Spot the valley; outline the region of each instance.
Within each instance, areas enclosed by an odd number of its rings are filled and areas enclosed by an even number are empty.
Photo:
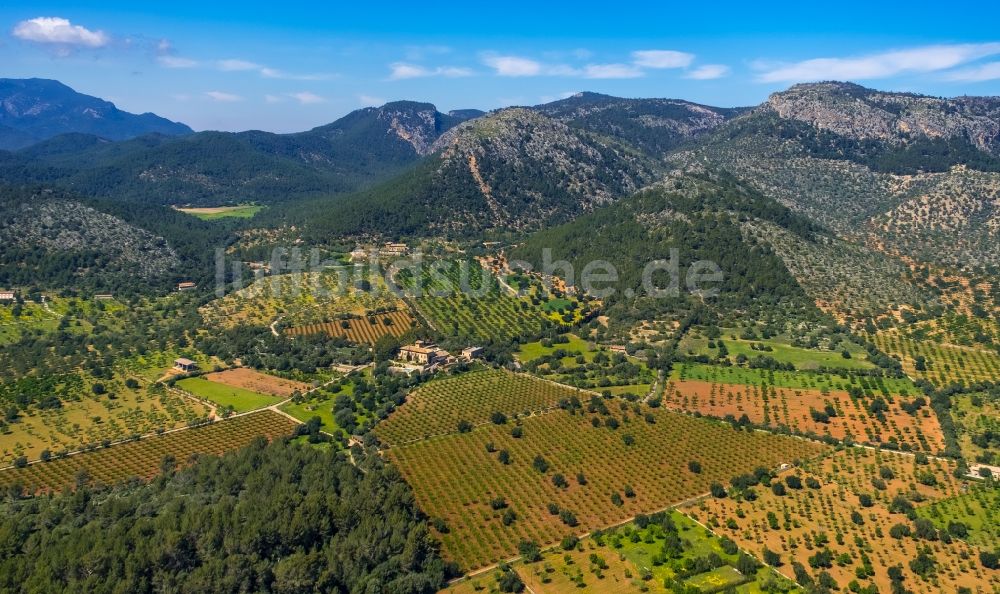
[[[212,589],[237,573],[248,591],[534,592],[742,592],[999,592],[996,516],[1000,477],[1000,328],[997,203],[1000,105],[994,97],[944,99],[827,82],[794,85],[754,107],[720,108],[674,99],[628,99],[587,92],[529,107],[443,112],[430,103],[396,101],[362,109],[306,132],[191,132],[115,135],[77,129],[33,140],[9,133],[0,158],[0,484],[5,515],[35,529],[13,532],[0,565],[88,592],[84,570],[54,578],[29,553],[46,543],[52,554],[105,539],[99,521],[123,544],[142,540],[134,530],[173,535],[155,557],[184,568],[168,587],[167,569],[141,579],[162,589]],[[152,545],[126,550],[119,543],[106,549],[154,567]],[[76,532],[54,511],[70,508],[84,512]],[[159,526],[182,517],[191,529]],[[38,528],[49,521],[69,536]]]

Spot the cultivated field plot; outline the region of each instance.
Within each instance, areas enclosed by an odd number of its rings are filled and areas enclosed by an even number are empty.
[[[182,379],[177,381],[175,386],[197,397],[214,403],[220,407],[230,407],[237,412],[246,412],[268,407],[281,402],[283,398],[209,380],[202,376],[196,376]]]
[[[951,412],[958,434],[958,439],[962,454],[967,460],[994,465],[1000,464],[1000,394],[978,393],[955,395],[951,401]]]
[[[250,368],[241,367],[207,374],[202,377],[210,381],[259,393],[268,394],[278,397],[286,398],[290,397],[296,392],[303,393],[311,387],[306,383],[282,378],[262,373]]]
[[[511,424],[488,424],[467,433],[457,433],[386,450],[387,457],[400,469],[425,513],[445,521],[450,530],[440,535],[446,555],[468,571],[514,555],[522,538],[544,545],[555,542],[566,535],[614,525],[638,513],[655,511],[707,492],[711,483],[762,466],[771,467],[820,454],[826,448],[806,440],[757,432],[736,431],[728,425],[638,406],[606,415],[557,410],[523,419],[520,437],[513,437]],[[700,462],[700,473],[689,470],[689,461]]]
[[[413,329],[417,324],[408,311],[400,310],[380,313],[369,313],[363,316],[332,321],[291,327],[285,331],[292,336],[298,335],[325,334],[332,337],[340,337],[357,344],[374,344],[380,338],[387,335],[398,337]]]
[[[101,381],[106,393],[100,396],[93,394],[93,385],[98,382],[88,374],[74,373],[64,375],[28,376],[0,385],[0,400],[11,403],[20,394],[41,398],[58,398],[60,406],[44,408],[35,406],[19,410],[16,420],[5,422],[5,430],[0,433],[0,466],[8,464],[23,456],[29,460],[37,460],[47,449],[51,455],[78,450],[84,447],[151,433],[157,430],[181,427],[192,421],[207,417],[210,408],[198,402],[169,392],[160,387],[143,385],[130,389],[120,377]]]
[[[27,298],[22,304],[0,303],[0,345],[11,344],[22,338],[27,332],[38,332],[45,334],[60,330],[73,334],[82,334],[89,333],[97,323],[112,327],[119,323],[116,315],[124,309],[124,305],[114,300],[91,300],[80,298],[64,298],[47,293],[44,304]],[[66,319],[66,324],[61,324],[62,319]]]
[[[508,416],[532,414],[556,407],[560,400],[573,398],[586,399],[591,394],[524,375],[493,369],[485,369],[431,382],[408,394],[406,403],[376,427],[375,432],[379,439],[392,447],[438,435],[456,432],[460,421],[466,421],[474,425],[488,423],[492,414],[498,411]]]
[[[259,279],[249,286],[208,303],[199,310],[207,324],[214,327],[231,328],[242,324],[267,325],[279,319],[284,326],[291,327],[309,324],[335,321],[338,316],[349,314],[360,316],[372,311],[384,311],[402,308],[404,304],[389,291],[381,277],[364,269],[338,267],[316,272],[277,274]]]
[[[165,456],[172,456],[178,464],[185,464],[193,454],[220,455],[228,451],[240,448],[259,436],[273,439],[290,434],[298,424],[282,415],[268,410],[199,427],[114,445],[110,447],[16,468],[0,471],[0,484],[7,485],[21,484],[29,492],[58,490],[75,485],[83,472],[89,479],[109,484],[133,477],[148,479],[159,473]]]
[[[609,390],[613,393],[630,391],[636,394],[645,395],[656,378],[656,374],[641,360],[594,345],[574,335],[567,335],[558,338],[567,342],[557,342],[550,339],[528,343],[521,346],[517,356],[529,372],[563,384],[600,391]]]
[[[753,424],[777,428],[786,428],[797,433],[832,437],[838,440],[849,439],[859,443],[887,444],[936,454],[944,448],[944,438],[936,415],[927,404],[910,414],[901,408],[901,397],[893,400],[880,399],[885,408],[874,414],[873,400],[853,398],[847,392],[836,390],[795,389],[766,386],[723,384],[689,380],[676,380],[668,383],[663,395],[663,405],[672,409],[721,418],[732,417],[738,419],[745,414]]]
[[[475,261],[455,261],[446,263],[437,272],[430,266],[424,268],[419,279],[412,270],[403,270],[396,279],[403,287],[417,295],[413,300],[418,310],[433,327],[440,332],[471,341],[504,340],[537,334],[549,320],[545,311],[526,298],[517,298],[501,288],[493,276]]]
[[[917,464],[915,456],[902,453],[864,448],[848,448],[833,455],[808,461],[804,466],[806,470],[826,482],[835,482],[856,494],[868,493],[874,498],[888,504],[893,497],[899,494],[911,494],[915,492],[930,500],[938,500],[956,495],[961,492],[961,482],[952,475],[956,465],[954,461],[938,458],[929,457],[926,464]],[[933,481],[929,480],[928,475],[933,475]]]
[[[843,370],[837,373],[819,373],[803,371],[779,371],[732,366],[724,366],[695,363],[681,363],[674,366],[670,376],[672,380],[693,380],[717,383],[783,387],[799,389],[813,389],[822,391],[837,390],[849,392],[853,389],[860,390],[863,395],[870,397],[877,395],[888,397],[897,396],[915,396],[923,393],[909,380],[904,378],[876,377],[854,374],[847,370]]]
[[[646,517],[640,524],[634,522],[602,532],[597,536],[585,538],[568,550],[558,547],[543,553],[540,560],[532,562],[522,560],[510,566],[534,594],[567,594],[577,592],[632,594],[670,592],[664,584],[702,583],[733,584],[739,593],[783,592],[798,592],[792,583],[769,568],[761,566],[755,573],[743,574],[736,569],[741,555],[723,547],[723,541],[676,510]],[[466,594],[485,591],[496,591],[498,571],[491,571],[461,582],[443,591],[449,594]],[[709,587],[701,591],[715,591]]]
[[[828,471],[815,474],[801,469],[780,475],[775,481],[784,481],[792,473],[805,485],[789,483],[782,496],[771,489],[758,487],[756,500],[710,497],[683,510],[758,556],[766,549],[780,556],[782,572],[792,576],[791,562],[801,563],[814,578],[821,570],[829,573],[842,590],[855,579],[863,586],[873,582],[881,593],[890,591],[889,567],[899,566],[906,588],[914,592],[957,592],[962,586],[978,592],[991,592],[1000,586],[1000,573],[981,567],[977,548],[956,538],[949,543],[921,532],[905,513],[907,505],[919,509],[956,487],[948,475],[953,463],[940,462],[914,466],[914,458],[903,454],[852,450],[839,453],[818,465]],[[862,494],[873,498],[867,508],[862,502]],[[925,485],[919,481],[937,481],[936,487]]]
[[[958,533],[967,532],[963,539],[986,550],[993,550],[1000,542],[1000,487],[977,485],[964,494],[941,500],[920,508],[918,512],[921,516],[930,519],[939,529],[956,531],[955,524],[961,524],[964,529],[958,529]]]
[[[237,205],[235,206],[203,207],[193,207],[189,208],[175,207],[178,211],[192,215],[203,220],[215,220],[223,218],[251,218],[264,207],[256,205]]]
[[[638,577],[640,571],[626,559],[622,559],[617,552],[607,547],[595,547],[581,551],[573,550],[563,554],[552,553],[547,560],[528,564],[520,564],[514,568],[527,587],[537,594],[559,594],[577,592],[599,592],[611,594],[629,594],[641,592],[643,583]],[[665,588],[659,587],[654,582],[652,592],[666,592]]]
[[[969,384],[979,381],[994,381],[1000,377],[1000,355],[994,351],[978,348],[936,343],[928,340],[915,340],[902,336],[895,329],[875,334],[874,343],[884,352],[900,356],[904,370],[908,375],[925,379],[938,386],[943,386],[958,382]]]
[[[759,356],[765,356],[783,363],[791,363],[799,370],[814,370],[820,368],[845,369],[871,369],[875,367],[867,358],[866,352],[861,347],[849,342],[846,347],[851,358],[844,358],[842,354],[844,346],[840,344],[838,350],[809,349],[793,346],[786,340],[772,339],[748,340],[733,338],[731,334],[727,334],[728,330],[723,330],[724,336],[713,340],[689,333],[680,342],[679,349],[687,355],[706,355],[715,360],[720,353],[719,342],[723,345],[731,362],[735,362],[737,356],[742,355],[750,359]]]

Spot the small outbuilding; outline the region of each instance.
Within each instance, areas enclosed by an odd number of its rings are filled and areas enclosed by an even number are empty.
[[[198,369],[196,362],[186,358],[179,358],[174,361],[174,368],[179,371],[186,372],[190,372],[194,371]]]

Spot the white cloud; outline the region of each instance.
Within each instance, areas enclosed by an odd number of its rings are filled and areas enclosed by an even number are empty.
[[[1000,79],[1000,62],[992,62],[977,66],[956,70],[946,74],[945,78],[952,81],[975,82],[979,82]]]
[[[323,103],[327,100],[311,92],[303,91],[304,92],[293,93],[289,93],[288,96],[296,100],[303,105]]]
[[[373,96],[365,94],[359,94],[358,97],[359,102],[362,106],[371,107],[376,107],[385,104],[386,100],[380,97]]]
[[[634,64],[641,67],[657,69],[680,68],[686,68],[691,64],[695,57],[693,54],[672,50],[640,50],[631,52],[631,56]]]
[[[759,75],[758,80],[762,82],[801,82],[823,80],[857,80],[886,78],[905,73],[925,73],[949,69],[987,56],[1000,54],[1000,42],[975,44],[934,45],[845,58],[817,58],[774,67]]]
[[[260,70],[265,67],[253,62],[239,59],[227,59],[223,60],[220,60],[216,63],[219,70],[226,71],[241,71]]]
[[[506,56],[488,55],[483,58],[484,65],[494,69],[497,75],[501,76],[514,77],[537,76],[543,74],[543,66],[540,62],[526,58],[514,56]]]
[[[217,102],[235,102],[242,101],[243,97],[234,94],[218,91],[210,91],[205,93],[205,95]]]
[[[264,97],[266,103],[271,104],[281,103],[284,99],[277,95],[270,94],[266,94]]]
[[[389,78],[391,80],[399,80],[429,76],[430,72],[424,67],[416,65],[404,63],[394,63],[390,65],[391,72]]]
[[[635,78],[644,76],[644,72],[639,68],[633,65],[627,64],[613,63],[611,64],[589,64],[584,67],[583,74],[584,78],[597,79],[618,79]]]
[[[474,73],[470,69],[458,67],[448,66],[429,68],[419,65],[401,62],[390,64],[390,71],[389,80],[400,80],[425,77],[440,76],[452,78],[470,76]]]
[[[700,80],[708,80],[721,78],[729,75],[731,70],[729,66],[718,64],[707,64],[694,69],[685,75],[685,78]]]
[[[197,61],[192,59],[169,55],[159,55],[156,59],[161,66],[168,68],[176,69],[193,68],[199,65]]]
[[[106,46],[110,41],[110,37],[102,31],[93,31],[81,26],[72,24],[68,19],[57,17],[38,17],[17,23],[13,30],[13,35],[20,40],[66,47],[97,48]]]

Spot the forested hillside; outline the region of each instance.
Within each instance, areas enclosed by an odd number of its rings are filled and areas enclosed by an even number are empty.
[[[56,137],[0,160],[0,176],[9,183],[47,181],[93,196],[164,205],[187,204],[214,206],[254,201],[265,204],[283,202],[309,196],[328,196],[350,191],[398,172],[418,160],[442,133],[464,118],[440,113],[431,104],[402,101],[355,111],[332,123],[302,133],[282,134],[254,131],[237,133],[203,132],[179,138],[149,135],[123,142],[109,142],[97,135],[77,134]]]
[[[561,222],[633,192],[655,179],[656,164],[638,151],[615,140],[572,127],[527,109],[515,108],[495,112],[453,128],[433,145],[434,155],[397,178],[339,202],[323,204],[331,210],[312,221],[308,233],[315,235],[381,233],[389,235],[441,233],[463,235],[493,230],[520,231],[536,229],[546,224]],[[320,210],[319,202],[306,208]]]
[[[115,486],[89,485],[83,476],[76,493],[24,500],[8,497],[3,508],[4,555],[0,559],[0,590],[30,593],[69,592],[113,593],[128,585],[128,592],[147,593],[170,591],[230,593],[247,592],[388,592],[412,594],[437,592],[448,573],[428,532],[425,518],[413,503],[413,494],[396,471],[372,457],[358,469],[337,453],[281,442],[270,444],[260,438],[241,451],[221,458],[205,457],[187,469],[171,470],[180,461],[164,459],[166,474],[148,484],[135,482]]]
[[[0,287],[66,288],[76,292],[112,292],[129,294],[148,290],[165,291],[181,280],[208,281],[213,275],[215,247],[223,247],[228,243],[230,225],[213,225],[165,207],[148,204],[102,201],[40,186],[8,187],[0,186],[0,237],[5,247],[0,254]]]
[[[613,263],[620,279],[612,285],[615,293],[604,301],[610,316],[634,321],[662,316],[681,316],[704,303],[716,314],[731,319],[751,312],[759,316],[778,311],[791,316],[813,316],[817,313],[803,291],[769,245],[741,235],[740,222],[750,220],[767,221],[810,243],[820,228],[725,174],[705,171],[673,174],[664,181],[615,204],[556,227],[536,233],[510,253],[510,257],[530,262],[536,271],[542,268],[543,250],[551,249],[551,260],[568,260],[578,276],[588,262],[599,260]],[[677,298],[661,299],[646,296],[642,288],[642,272],[648,262],[671,259],[671,249],[676,249],[680,274]],[[722,283],[705,283],[704,289],[719,289],[715,297],[691,295],[685,280],[690,266],[697,261],[712,261],[723,270]],[[657,288],[667,287],[671,279],[665,272],[652,277]]]

